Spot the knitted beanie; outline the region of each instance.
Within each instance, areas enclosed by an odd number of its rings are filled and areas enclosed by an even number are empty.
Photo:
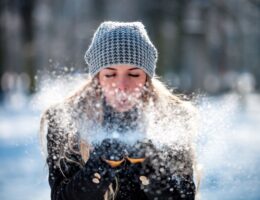
[[[120,22],[106,21],[101,23],[94,35],[90,45],[84,56],[85,60],[89,67],[89,72],[91,76],[95,76],[100,70],[107,67],[111,65],[120,64],[128,64],[133,65],[142,69],[151,77],[153,77],[155,73],[156,64],[158,56],[157,50],[150,40],[144,26],[141,22]]]

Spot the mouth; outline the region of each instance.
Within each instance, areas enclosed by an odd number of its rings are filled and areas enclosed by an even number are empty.
[[[118,101],[118,104],[121,106],[126,106],[130,105],[130,102],[126,99],[122,99]]]

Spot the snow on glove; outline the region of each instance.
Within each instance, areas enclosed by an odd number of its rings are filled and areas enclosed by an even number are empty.
[[[151,154],[152,154],[155,149],[154,145],[150,142],[152,141],[148,141],[144,140],[146,141],[138,141],[132,145],[127,145],[125,159],[126,157],[126,162],[124,166],[124,170],[122,170],[119,174],[121,181],[129,182],[129,181],[133,183],[134,184],[138,184],[140,188],[141,186],[139,185],[143,184],[145,185],[149,184],[148,176],[149,176],[152,171],[152,167],[148,166],[146,161],[150,155]]]
[[[93,150],[90,154],[89,158],[81,170],[78,171],[68,182],[64,188],[64,192],[62,194],[62,199],[94,199],[99,200],[104,199],[104,195],[108,189],[109,186],[113,181],[116,175],[116,168],[113,168],[108,164],[101,159],[101,156],[104,155],[104,143],[100,145],[96,145]]]
[[[180,150],[173,150],[170,146],[164,145],[159,148],[155,149],[155,151],[146,159],[146,163],[143,164],[152,168],[150,176],[148,175],[150,183],[149,185],[144,185],[143,189],[146,191],[146,194],[149,199],[153,199],[157,198],[158,200],[163,199],[177,199],[194,200],[195,192],[195,187],[194,183],[192,179],[191,169],[187,169],[192,166],[186,166],[191,163],[186,157],[185,152]],[[185,171],[189,171],[189,174],[183,175]]]

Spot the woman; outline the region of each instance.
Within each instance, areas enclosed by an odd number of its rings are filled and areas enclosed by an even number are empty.
[[[190,199],[195,199],[195,185],[193,180],[194,156],[192,145],[192,136],[194,129],[195,112],[192,106],[171,93],[155,75],[155,71],[158,53],[148,36],[142,22],[116,22],[106,21],[99,26],[85,55],[85,59],[89,67],[90,76],[86,82],[77,92],[60,103],[51,107],[43,114],[41,122],[41,133],[44,134],[45,123],[47,126],[47,162],[49,169],[49,182],[52,200],[113,199]]]

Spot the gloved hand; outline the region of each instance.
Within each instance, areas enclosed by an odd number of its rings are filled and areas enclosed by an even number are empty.
[[[193,200],[194,198],[194,185],[191,174],[184,176],[179,174],[179,171],[188,170],[188,168],[184,165],[186,165],[184,152],[174,149],[167,145],[164,145],[159,148],[153,148],[149,151],[150,155],[146,159],[143,165],[145,169],[149,169],[149,173],[146,174],[149,180],[149,184],[145,185],[144,183],[142,186],[148,199],[153,199],[157,198],[158,200],[163,199],[167,199],[170,197],[174,199],[178,199]]]
[[[103,157],[107,155],[113,155],[109,154],[111,145],[115,143],[109,140],[105,140],[100,144],[96,144],[90,152],[89,158],[82,169],[80,170],[73,176],[71,181],[67,185],[65,191],[67,199],[74,199],[70,197],[73,193],[75,199],[82,199],[86,198],[86,196],[90,199],[95,199],[100,200],[104,198],[104,194],[108,189],[110,184],[114,182],[117,173],[121,166],[113,167],[108,163],[103,160]]]
[[[124,142],[120,141],[117,139],[112,139],[108,138],[108,139],[103,140],[101,144],[101,148],[102,148],[101,152],[103,152],[103,155],[101,155],[102,160],[109,164],[112,167],[116,167],[121,165],[125,160],[124,158],[126,153],[126,146],[127,146]],[[119,167],[118,169],[120,169]]]
[[[145,140],[143,141],[138,141],[136,142],[132,145],[127,145],[126,147],[125,158],[126,162],[123,166],[123,170],[120,171],[119,176],[121,181],[129,182],[129,181],[133,183],[134,184],[138,184],[141,188],[141,185],[147,185],[151,182],[149,182],[149,177],[151,173],[152,175],[153,169],[150,165],[149,158],[150,160],[151,155],[153,155],[156,150],[155,146],[154,146],[150,140]]]
[[[123,153],[124,145],[123,145],[116,140],[112,139],[105,139],[99,144],[95,145],[93,150],[90,152],[90,156],[88,160],[85,165],[85,169],[88,174],[91,174],[91,178],[93,182],[102,187],[103,185],[106,186],[113,181],[116,176],[116,174],[121,170],[121,166],[113,165],[113,162],[118,163],[123,157]]]
[[[158,148],[153,144],[151,140],[145,140],[143,141],[138,141],[133,145],[128,146],[127,150],[126,161],[124,168],[119,174],[120,180],[125,180],[125,182],[129,184],[131,183],[136,185],[140,188],[145,191],[145,192],[150,200],[156,197],[169,197],[165,195],[165,191],[169,189],[170,174],[167,167],[168,161],[168,156],[165,149]],[[163,194],[165,196],[160,196]]]

